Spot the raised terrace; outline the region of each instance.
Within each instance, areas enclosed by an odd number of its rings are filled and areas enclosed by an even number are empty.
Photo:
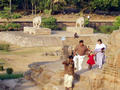
[[[105,44],[108,44],[109,43],[109,39],[108,39],[110,35],[102,34],[86,34],[80,35],[80,38],[76,39],[74,39],[74,33],[70,33],[63,31],[52,31],[52,34],[50,35],[32,35],[26,34],[21,31],[15,31],[17,32],[10,31],[8,32],[0,32],[0,39],[1,41],[5,41],[9,43],[23,47],[28,47],[43,46],[60,46],[60,47],[62,46],[62,42],[61,37],[64,37],[62,36],[66,37],[66,40],[64,42],[65,45],[70,45],[70,46],[72,45],[73,46],[79,43],[77,42],[81,39],[85,40],[85,43],[88,45],[95,45],[97,40],[97,39],[102,38],[103,40],[104,42],[105,40]]]

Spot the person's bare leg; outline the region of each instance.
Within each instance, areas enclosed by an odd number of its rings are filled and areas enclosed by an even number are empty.
[[[89,70],[93,68],[92,67],[89,63],[88,68]]]
[[[69,90],[73,90],[72,86],[70,89],[69,87]]]
[[[66,88],[65,86],[65,90],[68,90],[67,86]]]

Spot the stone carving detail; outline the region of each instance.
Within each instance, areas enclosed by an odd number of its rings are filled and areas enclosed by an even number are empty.
[[[81,27],[79,28],[84,27],[84,17],[81,17],[77,19],[76,21],[76,25],[77,29],[79,27]]]
[[[42,20],[41,16],[37,16],[39,17],[35,17],[33,20],[33,27],[36,28],[40,28],[40,27]]]

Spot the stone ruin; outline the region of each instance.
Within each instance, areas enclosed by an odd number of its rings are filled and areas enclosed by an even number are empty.
[[[66,31],[75,33],[80,34],[93,34],[93,29],[92,28],[84,27],[84,23],[85,23],[84,17],[81,17],[77,19],[76,22],[76,26],[74,27],[68,27],[67,26]]]
[[[33,27],[24,27],[24,33],[26,33],[36,35],[50,35],[51,33],[51,29],[47,28],[44,28],[40,27],[42,21],[42,17],[40,16],[36,17],[33,19]]]
[[[108,44],[108,52],[110,52],[106,55],[110,57],[107,58],[106,64],[104,64],[104,66],[102,70],[94,69],[90,71],[85,72],[80,74],[80,80],[78,76],[75,76],[74,85],[74,90],[120,90],[120,30],[117,30],[112,33],[108,39],[109,39]],[[64,78],[64,68],[62,64],[61,65],[62,61],[61,60],[54,62],[47,62],[41,65],[41,63],[34,63],[30,65],[29,66],[30,70],[24,74],[26,79],[34,81],[37,84],[41,86],[41,89],[39,90],[64,90],[64,84],[63,86]]]

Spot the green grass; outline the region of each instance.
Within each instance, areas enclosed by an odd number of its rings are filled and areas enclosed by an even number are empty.
[[[0,44],[0,50],[8,52],[10,48],[10,45],[8,44]]]
[[[24,77],[23,76],[23,74],[0,74],[0,80],[11,79],[16,79]]]
[[[4,59],[0,59],[0,63],[5,63],[5,60]]]

